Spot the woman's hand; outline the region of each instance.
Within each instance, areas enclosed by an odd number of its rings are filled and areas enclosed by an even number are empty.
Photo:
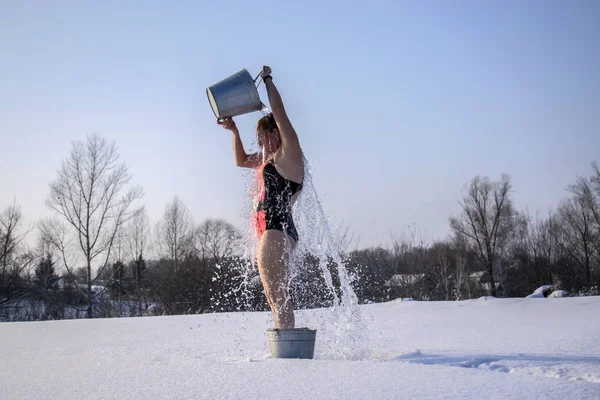
[[[264,80],[265,77],[271,75],[271,68],[267,66],[263,66],[263,69],[261,73],[261,78]]]
[[[238,132],[238,128],[237,128],[236,124],[232,118],[227,117],[222,120],[217,120],[217,123],[222,126],[223,126],[224,129],[229,130],[234,133]]]

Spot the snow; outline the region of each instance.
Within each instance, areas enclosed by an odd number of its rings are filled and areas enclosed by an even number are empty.
[[[535,293],[531,294],[525,297],[528,298],[544,298],[546,297],[542,294],[544,293]]]
[[[266,330],[273,324],[268,313],[234,313],[132,318],[9,323],[0,324],[0,353],[4,362],[0,374],[0,399],[13,399],[337,399],[341,398],[364,399],[599,399],[600,392],[600,297],[572,297],[546,301],[532,301],[525,299],[492,299],[486,298],[453,302],[402,301],[360,306],[367,326],[364,349],[351,345],[352,341],[333,336],[333,330],[324,326],[329,310],[306,310],[297,312],[298,325],[318,329],[314,360],[270,359]]]
[[[400,287],[408,285],[413,285],[417,283],[425,277],[425,274],[421,273],[422,274],[397,274],[393,275],[390,279],[385,282],[383,286],[386,287]]]
[[[543,298],[547,297],[543,293],[549,294],[552,290],[554,288],[550,285],[545,285],[538,287],[533,293],[525,297],[528,298]]]
[[[569,297],[569,295],[567,291],[563,290],[557,290],[555,291],[554,291],[547,297],[552,298],[556,298]]]

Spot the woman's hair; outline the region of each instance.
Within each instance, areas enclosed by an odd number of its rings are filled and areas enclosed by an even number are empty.
[[[274,117],[272,113],[268,113],[268,114],[261,118],[259,120],[257,124],[257,130],[262,129],[266,130],[268,132],[272,132],[275,128],[276,130],[277,126]]]

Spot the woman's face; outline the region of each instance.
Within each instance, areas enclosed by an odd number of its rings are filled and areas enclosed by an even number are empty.
[[[258,130],[257,128],[258,145],[266,151],[264,152],[273,153],[279,148],[280,144],[279,133],[277,129],[275,129],[269,132],[265,129],[259,128]]]

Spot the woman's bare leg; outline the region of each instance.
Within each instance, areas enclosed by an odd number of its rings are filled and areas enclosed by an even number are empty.
[[[293,307],[288,287],[290,272],[286,261],[290,258],[286,251],[291,251],[295,245],[294,240],[286,236],[283,232],[276,230],[267,230],[264,233],[259,244],[258,251],[258,267],[266,297],[273,313],[276,328],[283,329],[294,329],[295,321]]]

